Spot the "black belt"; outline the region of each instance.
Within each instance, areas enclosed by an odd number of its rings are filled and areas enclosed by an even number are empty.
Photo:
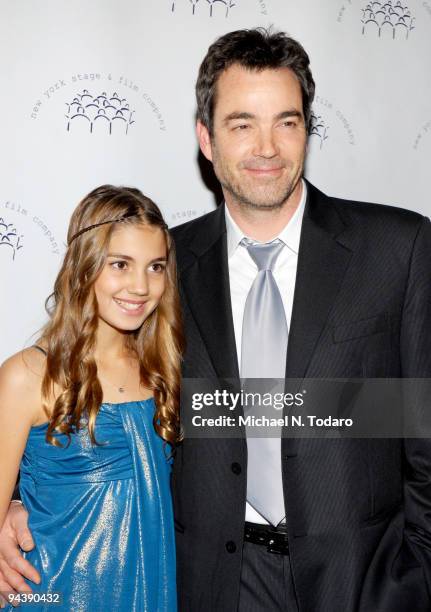
[[[266,546],[268,552],[285,555],[289,555],[288,541],[286,529],[286,525],[281,525],[277,527],[270,525],[265,525],[248,522],[245,522],[244,537],[246,542],[262,545]]]

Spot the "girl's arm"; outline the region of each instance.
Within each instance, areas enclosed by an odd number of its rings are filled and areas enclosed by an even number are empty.
[[[31,426],[39,420],[43,420],[43,414],[41,398],[41,384],[45,358],[34,349],[27,349],[8,359],[0,368],[0,529],[2,527],[16,482],[20,463],[25,447]]]

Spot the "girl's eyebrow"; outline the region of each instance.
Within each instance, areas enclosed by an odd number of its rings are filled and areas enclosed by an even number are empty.
[[[130,256],[124,254],[116,253],[108,253],[107,257],[117,258],[122,259],[129,261],[134,261],[134,258]],[[164,254],[163,256],[157,257],[153,259],[149,262],[151,264],[157,262],[167,262],[167,258]]]
[[[107,257],[114,257],[124,259],[130,261],[134,260],[133,259],[133,257],[124,254],[116,253],[108,253]]]
[[[152,260],[149,262],[150,264],[158,262],[165,262],[167,261],[167,257],[166,256],[163,256],[156,258]]]

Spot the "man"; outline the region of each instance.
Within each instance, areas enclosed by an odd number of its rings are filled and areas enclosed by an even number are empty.
[[[401,209],[331,199],[302,179],[314,86],[307,54],[295,40],[259,29],[229,33],[212,44],[201,66],[197,84],[198,117],[197,130],[201,151],[212,162],[226,202],[213,213],[174,229],[187,337],[184,371],[185,378],[228,378],[251,377],[331,378],[430,377],[431,367],[431,233],[429,220]],[[177,536],[179,609],[192,612],[212,611],[389,612],[424,611],[431,609],[431,443],[427,440],[296,439],[286,438],[256,444],[250,439],[185,439],[175,458],[173,484]],[[26,537],[22,508],[12,508],[0,549],[3,584],[19,586],[18,572],[25,569],[13,549],[12,540]]]

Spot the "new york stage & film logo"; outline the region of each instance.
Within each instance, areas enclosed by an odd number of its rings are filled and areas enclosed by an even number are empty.
[[[424,10],[431,16],[431,0],[411,0],[407,2],[402,0],[384,0],[362,1],[358,7],[356,0],[345,0],[338,9],[337,22],[342,24],[349,13],[350,28],[357,29],[359,23],[361,35],[372,38],[405,41],[410,39],[410,34],[416,30],[416,22],[422,19],[420,12]]]
[[[89,72],[75,74],[68,78],[62,78],[45,88],[33,105],[30,114],[31,119],[40,121],[47,104],[54,104],[56,108],[53,113],[59,118],[65,117],[64,129],[68,133],[80,132],[81,134],[86,131],[90,134],[117,134],[125,136],[134,131],[134,126],[137,122],[137,116],[139,112],[139,121],[142,121],[142,110],[152,112],[152,117],[156,120],[160,131],[166,132],[166,123],[159,106],[141,84],[124,75],[118,76],[110,73]]]
[[[116,126],[127,135],[130,126],[134,123],[133,116],[135,111],[130,109],[130,105],[126,98],[121,98],[116,91],[110,96],[104,91],[98,95],[92,95],[87,89],[83,89],[82,93],[77,93],[71,101],[66,103],[67,111],[66,115],[67,123],[67,131],[71,131],[72,123],[82,122],[87,123],[90,133],[93,133],[93,129],[99,129],[99,125],[111,135],[113,128],[117,130]]]
[[[315,137],[319,139],[320,145],[320,149],[322,149],[324,142],[328,139],[328,135],[329,127],[326,123],[324,118],[320,115],[317,115],[313,109],[311,116],[311,123],[309,137]]]
[[[410,33],[414,28],[414,18],[409,7],[404,5],[400,0],[375,0],[372,2],[368,2],[362,10],[362,35],[371,32],[377,33],[380,38],[386,32],[391,33],[394,40],[398,36],[403,36],[407,39]]]
[[[228,18],[236,7],[239,10],[241,3],[245,4],[244,0],[167,0],[173,14],[180,9],[185,9],[190,10],[190,14],[195,15],[199,14],[210,17],[214,17],[217,15],[221,15]],[[268,15],[266,0],[254,0],[261,15]],[[250,0],[247,0],[247,4],[250,4]]]
[[[16,226],[3,216],[0,216],[0,251],[8,253],[14,261],[18,251],[23,248],[23,235],[18,232]]]

